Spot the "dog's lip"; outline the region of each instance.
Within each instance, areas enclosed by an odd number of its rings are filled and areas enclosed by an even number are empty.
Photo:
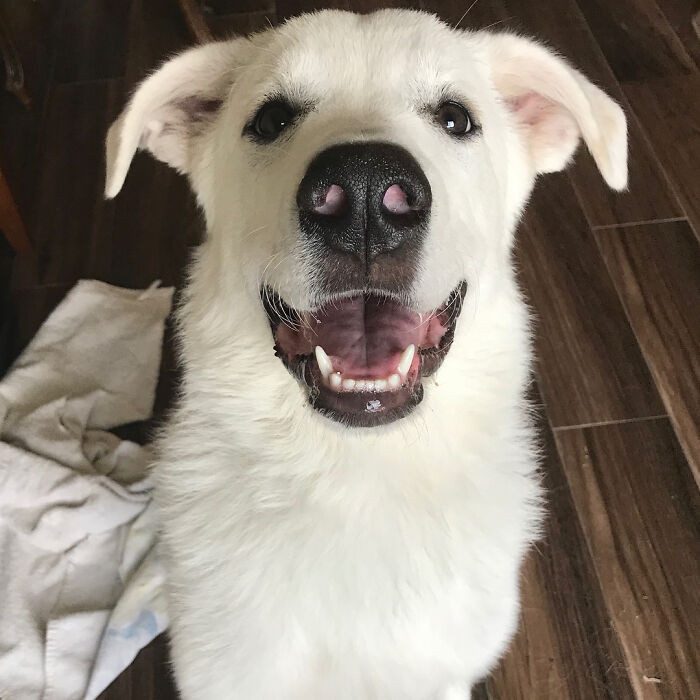
[[[466,282],[461,282],[452,291],[442,306],[428,314],[417,314],[382,292],[352,292],[338,296],[312,313],[297,312],[268,288],[261,289],[261,295],[273,332],[275,353],[306,389],[311,406],[328,417],[351,426],[376,426],[394,421],[410,413],[423,399],[421,378],[434,373],[449,350],[466,290]],[[343,340],[349,336],[352,341],[353,315],[359,311],[362,318],[363,347],[362,362],[352,355],[357,352],[343,346]],[[319,325],[310,328],[311,318]]]

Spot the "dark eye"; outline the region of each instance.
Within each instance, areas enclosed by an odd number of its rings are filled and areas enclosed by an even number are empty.
[[[435,118],[437,122],[447,133],[457,136],[467,134],[472,128],[472,122],[468,112],[464,106],[456,102],[449,101],[442,104],[435,113]]]
[[[294,110],[288,105],[283,102],[275,101],[266,104],[262,106],[256,115],[252,125],[255,132],[260,138],[266,141],[271,141],[277,138],[281,132],[289,126],[294,117]]]

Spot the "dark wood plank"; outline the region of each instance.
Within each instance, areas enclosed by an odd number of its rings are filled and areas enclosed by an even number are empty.
[[[0,0],[0,12],[12,38],[12,42],[20,55],[26,88],[32,103],[32,111],[41,113],[53,71],[54,48],[58,33],[58,27],[62,14],[61,2],[54,0],[37,0],[27,3],[18,3],[13,0]]]
[[[404,9],[421,9],[419,0],[384,0],[380,3],[377,3],[376,0],[348,0],[348,8],[352,11],[365,14],[375,11],[379,7],[383,8]]]
[[[60,16],[60,5],[52,0],[41,0],[17,3],[12,0],[0,0],[0,11],[22,63],[25,87],[31,102],[29,110],[12,94],[0,89],[0,166],[12,187],[19,210],[31,235],[33,228],[33,208],[38,168],[38,156],[40,145],[40,126],[48,94],[53,62],[53,48],[57,23]]]
[[[122,77],[125,69],[126,31],[130,0],[62,0],[63,12],[57,37],[54,79],[59,82],[70,82]]]
[[[658,3],[654,0],[617,0],[613,3],[606,0],[578,0],[579,5],[617,78],[621,81],[638,80],[671,76],[693,72],[698,68],[660,9],[662,2]]]
[[[275,0],[206,0],[205,7],[205,11],[212,15],[226,15],[235,13],[244,14],[254,12],[259,12],[275,14]]]
[[[278,22],[280,22],[303,13],[308,12],[331,8],[349,10],[349,0],[276,0],[276,10]]]
[[[11,291],[9,296],[8,313],[9,336],[6,351],[6,360],[7,364],[15,360],[35,335],[45,320],[66,295],[72,285],[57,285],[25,290]]]
[[[700,73],[663,80],[645,83],[627,83],[622,87],[636,115],[642,124],[659,160],[668,174],[684,210],[700,238],[700,179],[698,175],[698,164],[700,160],[700,98]]]
[[[491,700],[486,682],[481,682],[472,689],[471,700]]]
[[[181,286],[191,249],[201,241],[204,223],[186,179],[145,153],[139,153],[134,160],[122,190],[115,201],[114,235],[105,246],[103,253],[110,261],[106,273],[110,282],[124,287],[144,288],[159,278],[164,285]]]
[[[670,25],[675,33],[682,42],[686,50],[694,59],[696,66],[700,66],[700,40],[693,26],[693,17],[700,9],[697,0],[663,0],[663,2],[659,2],[660,8],[666,17]]]
[[[522,610],[518,633],[506,656],[488,681],[489,695],[494,700],[601,700],[605,698],[617,700],[634,697],[625,669],[624,656],[613,628],[576,513],[563,468],[558,456],[553,437],[541,411],[538,429],[542,444],[543,462],[542,471],[547,494],[547,513],[542,540],[528,558],[522,576]]]
[[[660,393],[698,483],[700,485],[700,436],[697,423],[700,411],[700,247],[686,221],[600,231],[596,234],[599,247]]]
[[[16,263],[14,288],[46,284],[71,283],[82,277],[108,279],[110,266],[109,252],[113,226],[113,203],[104,201],[102,194],[104,179],[104,139],[108,126],[116,116],[123,103],[123,92],[121,79],[107,81],[57,85],[52,93],[44,126],[40,177],[35,205],[35,227],[33,241],[37,256],[36,267],[21,257]]]
[[[682,215],[682,210],[655,155],[649,146],[636,120],[630,114],[629,106],[586,21],[574,0],[559,0],[555,3],[532,2],[528,0],[480,0],[463,20],[462,26],[480,28],[499,22],[492,31],[509,29],[523,32],[545,42],[566,57],[590,79],[620,103],[627,113],[629,121],[629,185],[626,192],[620,193],[610,190],[602,179],[593,160],[583,147],[579,151],[569,173],[579,200],[591,226],[608,225],[671,218]],[[437,7],[440,1],[432,0]]]
[[[536,312],[537,352],[541,387],[552,424],[557,427],[659,415],[665,411],[597,247],[569,183],[564,174],[551,175],[536,192],[525,220],[519,232],[518,258],[527,295]]]
[[[632,683],[639,698],[692,698],[700,696],[700,662],[696,637],[700,622],[700,498],[689,469],[667,418],[557,432],[556,438],[576,506],[614,624],[622,644]]]
[[[190,35],[182,13],[176,0],[131,0],[128,19],[127,38],[127,52],[125,66],[125,91],[129,95],[138,83],[169,57],[194,44]]]
[[[169,667],[169,658],[166,635],[162,634],[154,640],[140,652],[130,667],[123,673],[99,696],[99,700],[178,700],[178,694]]]
[[[216,15],[207,15],[206,20],[208,26],[213,35],[217,40],[226,39],[237,36],[249,34],[267,29],[276,24],[276,12],[263,11],[261,12],[235,13]]]

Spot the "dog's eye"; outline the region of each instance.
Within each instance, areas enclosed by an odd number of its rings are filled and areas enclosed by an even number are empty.
[[[463,135],[471,131],[472,127],[472,122],[468,112],[464,106],[456,102],[449,101],[442,104],[435,113],[435,118],[439,125],[448,133],[456,136]]]
[[[294,117],[294,113],[291,107],[283,102],[275,101],[263,105],[255,117],[253,123],[253,128],[256,134],[262,139],[266,141],[270,141],[276,139],[291,123]]]

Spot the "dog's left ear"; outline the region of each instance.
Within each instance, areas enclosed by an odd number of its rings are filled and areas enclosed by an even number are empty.
[[[513,113],[517,125],[524,139],[535,169],[539,173],[561,171],[570,161],[576,149],[580,138],[584,140],[606,182],[616,190],[625,189],[627,182],[627,127],[625,115],[620,106],[552,51],[537,42],[512,34],[493,34],[484,32],[481,36],[484,40],[495,86]]]
[[[108,132],[106,147],[106,172],[105,195],[109,198],[116,196],[122,187],[135,152],[140,148],[148,149],[155,157],[186,174],[191,166],[191,147],[194,139],[205,131],[212,122],[233,82],[236,67],[240,62],[241,54],[249,40],[241,38],[229,41],[212,43],[191,49],[166,62],[140,85],[127,106]]]

